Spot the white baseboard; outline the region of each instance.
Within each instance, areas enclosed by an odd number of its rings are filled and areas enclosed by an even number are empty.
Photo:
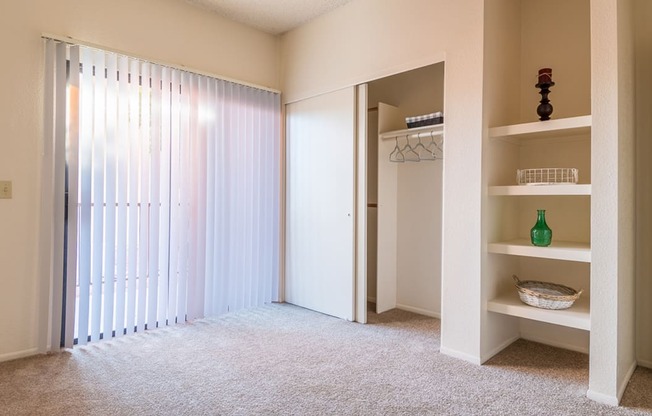
[[[637,362],[635,360],[630,367],[626,375],[622,381],[618,389],[616,396],[613,396],[601,393],[595,392],[589,389],[587,392],[587,397],[590,399],[600,403],[612,406],[618,406],[631,377],[633,374],[637,366]]]
[[[613,406],[619,406],[619,399],[615,396],[608,395],[601,393],[595,392],[589,389],[587,392],[587,397],[592,400],[602,404]]]
[[[650,361],[638,359],[637,362],[639,366],[645,367],[651,369],[652,369],[652,361]]]
[[[367,302],[376,303],[376,297],[367,297]]]
[[[0,362],[8,361],[16,359],[23,358],[31,356],[38,354],[38,348],[32,348],[32,349],[2,354],[0,356]]]
[[[521,336],[516,336],[514,337],[509,339],[504,342],[492,350],[487,353],[482,355],[481,358],[481,362],[484,363],[500,352],[511,344],[521,338],[519,337]]]
[[[467,362],[478,365],[481,365],[480,357],[473,356],[468,354],[464,353],[444,347],[440,347],[440,353],[455,358],[460,359]]]
[[[409,306],[410,305],[397,304],[396,307],[398,309],[423,315],[432,317],[441,319],[441,314],[438,312],[428,310],[420,308]]]
[[[637,366],[637,362],[635,360],[630,367],[626,375],[622,381],[620,386],[619,386],[617,395],[618,403],[620,403],[620,399],[621,400],[627,386]]]
[[[540,338],[530,333],[521,333],[521,338],[526,340],[543,344],[555,347],[569,350],[586,354],[589,354],[589,349],[584,347],[579,346],[574,344],[568,344],[561,342],[551,341],[546,338]]]

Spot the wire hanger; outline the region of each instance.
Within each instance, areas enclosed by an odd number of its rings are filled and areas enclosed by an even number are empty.
[[[418,132],[417,134],[418,142],[416,146],[415,145],[414,150],[418,155],[421,161],[422,160],[436,160],[437,158],[433,152],[428,150],[424,145],[421,140],[420,134]]]
[[[441,147],[438,143],[435,142],[434,137],[434,132],[430,131],[430,142],[427,147],[427,151],[431,154],[433,159],[431,160],[443,159],[443,151]]]
[[[419,154],[414,150],[410,144],[409,139],[409,135],[406,135],[406,143],[402,150],[405,156],[405,160],[408,161],[414,162],[418,162],[421,160]]]
[[[395,146],[394,150],[390,153],[389,158],[390,162],[398,162],[400,163],[405,162],[405,157],[398,144],[398,137],[399,136],[395,137]]]

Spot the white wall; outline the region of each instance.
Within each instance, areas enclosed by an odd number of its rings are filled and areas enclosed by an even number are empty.
[[[652,165],[649,161],[652,156],[652,98],[648,92],[652,90],[652,27],[649,23],[649,19],[652,14],[652,3],[648,0],[637,0],[635,4],[636,44],[636,90],[644,92],[636,95],[636,205],[637,212],[636,217],[637,240],[636,259],[636,292],[637,324],[636,328],[637,342],[637,359],[639,364],[652,368],[652,314],[652,258],[651,254],[652,216]]]
[[[634,298],[634,205],[634,111],[633,0],[591,0],[592,118],[592,184],[591,207],[592,214],[591,313],[590,378],[588,397],[599,401],[617,404],[635,365]]]
[[[442,295],[442,352],[479,363],[480,293],[480,232],[483,38],[483,2],[475,0],[413,0],[409,2],[398,0],[356,0],[284,35],[281,40],[282,87],[287,103],[346,86],[357,84],[445,60],[446,65],[444,111],[446,117],[444,175]]]
[[[533,86],[537,83],[537,76],[539,68],[552,68],[553,81],[557,84],[550,88],[549,98],[554,109],[551,119],[591,114],[591,87],[590,32],[589,0],[547,0],[545,1],[526,1],[522,3],[521,14],[521,122],[538,121],[536,110],[541,98],[538,89]]]
[[[43,63],[42,33],[64,35],[148,58],[275,88],[279,88],[278,39],[207,13],[176,0],[114,0],[110,1],[88,0],[29,0],[12,2],[4,1],[0,7],[0,35],[4,40],[2,64],[0,68],[0,88],[2,95],[0,102],[0,179],[13,181],[13,200],[0,200],[0,328],[0,361],[34,353],[38,337],[38,316],[43,306],[38,304],[38,293],[41,282],[36,270],[39,253],[37,253],[39,205],[50,203],[39,199],[39,151],[42,129],[42,95]]]

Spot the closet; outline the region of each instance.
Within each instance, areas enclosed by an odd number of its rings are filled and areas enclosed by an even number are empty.
[[[440,317],[441,279],[442,179],[444,156],[444,123],[407,129],[405,117],[444,112],[444,62],[436,64],[377,80],[368,83],[367,149],[367,297],[372,309],[379,313],[396,308],[436,317]]]

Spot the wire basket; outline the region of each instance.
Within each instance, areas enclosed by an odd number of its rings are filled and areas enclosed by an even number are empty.
[[[513,274],[513,278],[516,283],[520,299],[525,304],[539,308],[555,310],[566,309],[572,306],[575,301],[580,297],[582,290],[578,291],[569,287],[563,285],[545,282],[535,281],[520,281],[518,277]]]
[[[536,168],[534,169],[517,169],[517,183],[520,185],[541,185],[564,184],[578,184],[578,168]]]

